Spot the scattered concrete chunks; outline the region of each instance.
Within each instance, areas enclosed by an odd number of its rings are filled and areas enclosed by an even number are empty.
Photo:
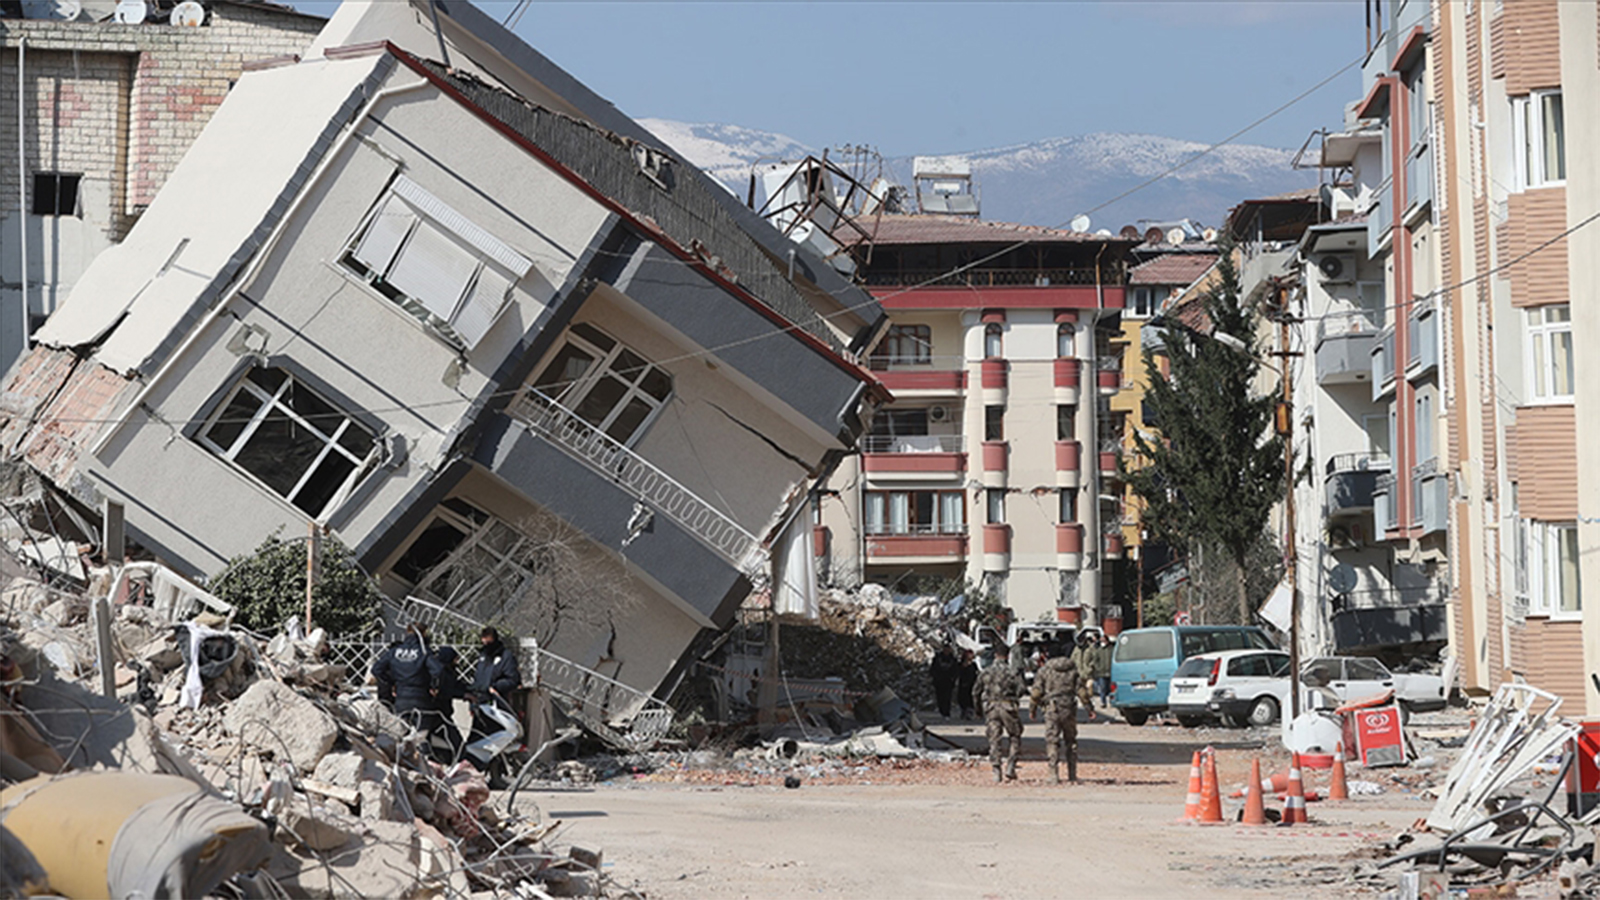
[[[332,747],[339,731],[333,719],[315,704],[279,682],[263,680],[255,683],[229,707],[224,722],[230,733],[240,736],[246,743],[281,757],[286,755],[300,770],[309,772],[315,769]]]

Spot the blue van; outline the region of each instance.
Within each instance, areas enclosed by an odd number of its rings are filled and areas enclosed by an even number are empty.
[[[1170,679],[1180,664],[1190,656],[1215,651],[1242,649],[1279,649],[1259,627],[1231,625],[1186,625],[1143,628],[1121,632],[1116,639],[1111,670],[1112,703],[1130,725],[1142,726],[1151,716],[1167,710]]]

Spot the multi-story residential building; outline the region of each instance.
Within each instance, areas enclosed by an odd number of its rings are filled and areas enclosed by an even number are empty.
[[[0,373],[19,357],[25,340],[58,306],[96,255],[125,236],[246,67],[262,60],[303,53],[326,20],[278,4],[245,0],[208,2],[204,19],[193,27],[173,23],[168,13],[152,14],[146,22],[92,21],[82,12],[72,20],[0,18],[0,106],[8,126],[0,131],[0,263]],[[51,16],[71,6],[49,7]]]
[[[1382,330],[1372,338],[1371,395],[1386,420],[1390,472],[1377,477],[1373,490],[1374,540],[1428,578],[1426,592],[1448,591],[1448,634],[1466,690],[1487,690],[1512,679],[1525,679],[1593,712],[1600,701],[1584,674],[1600,667],[1600,626],[1583,613],[1584,570],[1597,578],[1594,525],[1585,517],[1600,489],[1581,461],[1596,450],[1582,436],[1583,409],[1595,400],[1600,378],[1576,351],[1574,335],[1596,332],[1595,292],[1597,237],[1590,224],[1600,203],[1600,170],[1575,163],[1600,136],[1600,86],[1595,5],[1536,0],[1454,3],[1402,0],[1388,7],[1363,69],[1363,97],[1351,108],[1345,133],[1330,139],[1324,160],[1353,167],[1358,196],[1370,187],[1366,246],[1353,248],[1361,277],[1383,272]],[[1306,247],[1311,262],[1319,259],[1320,238]],[[1375,423],[1366,444],[1379,447],[1381,429]]]
[[[1136,240],[951,217],[885,214],[869,226],[872,252],[858,276],[889,313],[892,323],[869,363],[896,398],[879,412],[860,456],[841,465],[818,504],[819,550],[835,578],[911,586],[919,577],[967,578],[996,590],[1021,618],[1055,617],[1121,624],[1125,611],[1104,601],[1106,563],[1123,558],[1120,490],[1114,487],[1122,435],[1114,429],[1107,402],[1122,388],[1124,359],[1112,350],[1118,314],[1125,306],[1126,256]]]
[[[99,256],[4,385],[16,409],[0,425],[4,443],[68,506],[125,511],[128,533],[145,550],[189,574],[210,574],[277,531],[299,536],[317,523],[346,544],[391,598],[429,597],[477,620],[499,619],[531,601],[542,563],[520,548],[557,526],[590,580],[622,585],[616,596],[568,598],[537,623],[551,651],[643,692],[657,688],[702,629],[725,627],[771,560],[808,559],[806,502],[815,482],[849,451],[885,394],[871,373],[850,360],[871,348],[885,325],[879,304],[806,248],[794,245],[647,132],[471,5],[419,1],[343,5],[304,57],[245,73],[117,251]]]

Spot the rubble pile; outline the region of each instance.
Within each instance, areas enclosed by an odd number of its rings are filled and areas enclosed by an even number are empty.
[[[866,585],[854,591],[825,591],[820,598],[820,620],[814,625],[784,625],[782,647],[784,674],[797,678],[841,677],[848,689],[871,695],[887,687],[914,709],[930,708],[934,700],[927,666],[944,636],[941,604],[937,597],[923,597],[899,603],[881,585]]]
[[[351,688],[344,667],[326,660],[327,635],[289,630],[268,641],[230,624],[230,616],[211,609],[177,622],[150,604],[110,603],[17,578],[0,597],[0,709],[0,772],[0,846],[15,837],[26,850],[0,858],[0,883],[55,886],[59,882],[105,886],[88,894],[201,895],[326,897],[617,896],[595,851],[553,844],[563,824],[511,812],[509,798],[497,809],[484,776],[465,762],[446,767],[432,760],[421,736],[361,687]],[[49,819],[69,821],[79,838],[111,846],[103,867],[67,872],[46,826],[29,824],[28,797],[54,795]],[[109,651],[114,697],[103,696],[102,655]],[[136,823],[161,821],[161,841]]]

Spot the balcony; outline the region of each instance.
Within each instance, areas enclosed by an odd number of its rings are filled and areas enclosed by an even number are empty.
[[[1058,568],[1064,571],[1079,571],[1082,567],[1084,528],[1081,523],[1067,523],[1055,525],[1057,560]]]
[[[1386,250],[1393,221],[1392,201],[1393,187],[1391,178],[1386,178],[1376,191],[1378,202],[1368,213],[1368,256],[1375,259],[1383,254]]]
[[[900,474],[917,477],[959,476],[966,471],[966,454],[964,450],[964,437],[960,435],[869,435],[862,439],[863,454],[862,461],[863,471],[876,476]]]
[[[1107,449],[1103,446],[1098,455],[1099,474],[1104,478],[1115,478],[1118,474],[1118,463],[1120,455],[1120,449]]]
[[[1371,352],[1372,400],[1377,401],[1393,392],[1395,379],[1395,343],[1394,328],[1391,324],[1380,331],[1372,345]]]
[[[1354,592],[1331,598],[1334,643],[1339,654],[1447,641],[1446,618],[1447,593],[1441,584],[1412,588],[1388,588]]]
[[[1114,532],[1108,532],[1103,535],[1103,555],[1105,559],[1116,560],[1122,559],[1124,554],[1124,536],[1119,528]]]
[[[1373,511],[1375,526],[1386,531],[1393,531],[1399,527],[1398,514],[1398,497],[1394,489],[1396,482],[1393,473],[1383,473],[1376,478],[1372,494],[1373,500]]]
[[[963,560],[967,554],[968,539],[963,527],[949,528],[938,526],[908,525],[897,531],[867,534],[865,540],[868,560],[886,560],[904,563],[926,562],[935,563]]]
[[[1387,456],[1368,453],[1339,454],[1328,461],[1325,485],[1328,517],[1374,512],[1374,496],[1379,478],[1390,471],[1391,463]]]
[[[1425,144],[1408,155],[1405,165],[1407,194],[1406,219],[1409,223],[1432,203],[1434,172],[1432,147]]]
[[[911,285],[922,287],[1027,287],[1121,285],[1124,280],[1125,269],[1120,262],[1108,262],[1101,266],[1098,275],[1094,266],[1062,268],[969,268],[953,273],[947,269],[874,269],[870,267],[862,274],[862,282],[869,287],[889,287]]]
[[[1365,382],[1373,376],[1373,348],[1378,331],[1365,312],[1353,311],[1333,314],[1318,322],[1315,357],[1318,384],[1324,386]]]
[[[941,395],[959,395],[965,391],[968,379],[967,371],[959,369],[955,370],[911,367],[880,370],[874,365],[875,373],[881,382],[894,394]]]
[[[1055,446],[1056,486],[1063,488],[1076,488],[1081,484],[1082,445],[1077,441],[1056,441]]]
[[[1056,403],[1072,405],[1078,402],[1081,377],[1080,359],[1072,358],[1058,358],[1053,361]]]
[[[1448,475],[1439,468],[1438,460],[1434,457],[1415,466],[1412,471],[1413,497],[1413,523],[1425,534],[1445,531],[1448,525],[1449,488]]]
[[[983,391],[985,404],[1004,403],[1004,396],[1008,386],[1008,362],[1002,358],[984,358],[980,365],[980,381]]]
[[[1008,466],[1009,444],[1005,441],[983,441],[981,445],[982,469],[982,480],[985,487],[1002,488],[1006,486]]]
[[[1439,338],[1434,303],[1431,298],[1417,303],[1408,321],[1408,357],[1406,363],[1406,374],[1408,379],[1415,379],[1438,368]]]
[[[982,535],[984,555],[983,562],[984,571],[995,572],[1006,571],[1009,567],[1011,547],[1011,527],[1003,522],[982,525]]]
[[[1096,383],[1100,394],[1108,396],[1113,395],[1121,390],[1123,382],[1121,360],[1119,356],[1102,356],[1097,360],[1096,369]]]

